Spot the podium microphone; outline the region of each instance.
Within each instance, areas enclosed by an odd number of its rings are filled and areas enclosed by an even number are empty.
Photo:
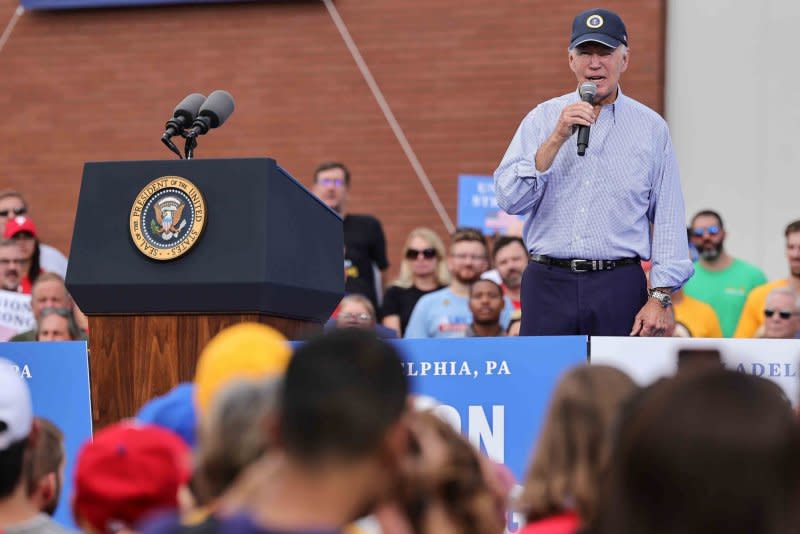
[[[221,126],[228,118],[233,113],[235,105],[233,97],[227,92],[222,90],[213,91],[199,109],[197,116],[192,123],[191,128],[186,134],[187,139],[206,134],[209,130]]]
[[[590,127],[585,125],[578,125],[577,146],[577,154],[580,156],[584,156],[589,143]],[[587,102],[592,105],[596,94],[597,88],[595,84],[591,82],[583,82],[579,88],[579,94],[583,102]]]
[[[206,100],[205,96],[199,93],[194,93],[185,97],[174,109],[173,116],[165,125],[165,131],[161,138],[162,142],[172,151],[182,158],[181,153],[170,139],[174,136],[182,133],[185,128],[189,127],[196,117],[201,107]]]

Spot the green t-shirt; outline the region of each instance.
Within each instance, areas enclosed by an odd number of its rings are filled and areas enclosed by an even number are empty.
[[[748,294],[750,290],[767,282],[767,278],[760,269],[748,263],[738,259],[734,259],[732,264],[727,268],[721,271],[709,271],[703,268],[698,261],[694,264],[695,272],[685,286],[686,294],[709,304],[715,311],[719,319],[724,337],[731,337],[735,330]]]

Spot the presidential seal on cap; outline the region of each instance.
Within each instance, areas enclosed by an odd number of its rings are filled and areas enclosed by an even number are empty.
[[[184,178],[176,176],[164,176],[149,183],[138,194],[131,209],[129,223],[131,236],[137,249],[149,258],[162,261],[178,258],[187,252],[195,245],[203,230],[206,219],[206,206],[202,194],[193,183]]]
[[[571,39],[569,48],[572,49],[581,44],[588,42],[596,42],[611,48],[616,48],[622,44],[627,46],[627,33],[625,25],[620,16],[609,10],[596,8],[585,11],[577,15],[573,21]]]

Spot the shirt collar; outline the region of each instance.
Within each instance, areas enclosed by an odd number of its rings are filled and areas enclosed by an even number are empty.
[[[610,104],[603,106],[603,108],[609,108],[611,113],[612,121],[616,122],[616,117],[617,109],[624,109],[627,104],[628,97],[625,95],[623,93],[620,85],[618,83],[618,92],[616,100]],[[580,101],[579,87],[575,90],[574,94],[576,101]]]

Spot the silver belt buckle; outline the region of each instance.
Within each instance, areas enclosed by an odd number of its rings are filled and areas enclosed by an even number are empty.
[[[570,262],[570,270],[573,272],[578,273],[587,272],[591,270],[591,268],[579,268],[578,266],[578,262],[583,262],[592,263],[588,260],[572,259]]]

